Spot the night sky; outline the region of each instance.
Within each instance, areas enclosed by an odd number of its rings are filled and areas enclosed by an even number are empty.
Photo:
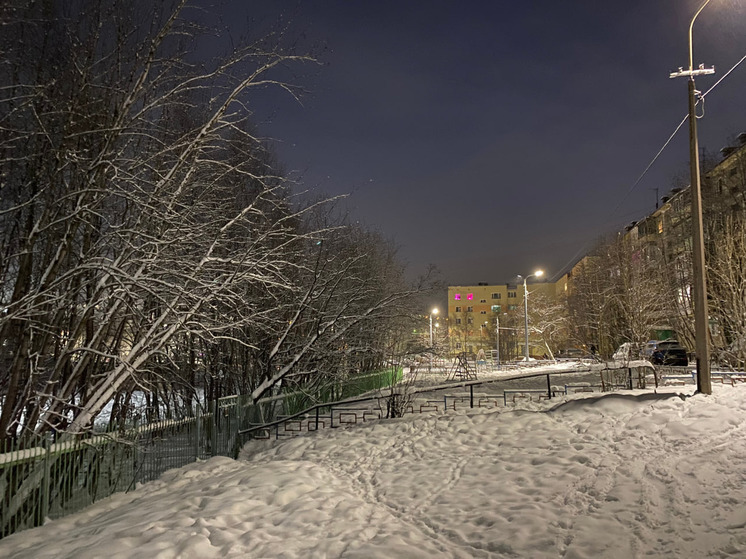
[[[274,138],[279,159],[301,187],[332,195],[351,193],[345,203],[352,218],[396,241],[412,277],[434,263],[448,284],[503,283],[541,267],[552,280],[586,252],[601,235],[618,230],[654,210],[657,197],[688,183],[688,128],[686,123],[637,187],[632,187],[687,112],[687,80],[670,78],[668,73],[688,64],[688,25],[703,0],[553,1],[273,1],[255,2],[234,0],[213,7],[232,37],[278,24],[286,26],[286,41],[314,54],[321,63],[293,69],[292,78],[307,90],[299,103],[277,91],[257,99],[255,116],[262,134]],[[697,89],[706,91],[746,54],[746,1],[712,0],[694,26],[694,64],[715,65],[716,75],[697,79]],[[706,97],[705,118],[698,120],[700,145],[715,154],[746,127],[746,61]]]

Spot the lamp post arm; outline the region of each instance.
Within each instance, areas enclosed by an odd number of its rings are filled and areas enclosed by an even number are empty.
[[[525,359],[527,366],[530,358],[529,345],[528,317],[528,298],[527,279],[533,275],[533,274],[524,277],[524,325],[525,341],[524,339],[525,347]]]
[[[689,72],[693,71],[693,26],[696,19],[702,10],[706,7],[710,0],[705,0],[705,1],[693,17],[690,24],[688,37],[689,41]]]

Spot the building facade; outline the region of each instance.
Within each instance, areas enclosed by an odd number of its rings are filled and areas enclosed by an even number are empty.
[[[490,284],[486,283],[479,283],[475,285],[448,286],[448,312],[447,319],[449,348],[452,355],[460,353],[477,354],[481,349],[487,354],[499,354],[503,362],[524,355],[525,347],[524,308],[524,292],[523,283]],[[558,282],[528,283],[530,307],[535,300],[537,306],[555,302],[567,290],[567,276],[563,276]],[[547,350],[530,331],[529,349],[531,357],[540,357],[545,355]]]

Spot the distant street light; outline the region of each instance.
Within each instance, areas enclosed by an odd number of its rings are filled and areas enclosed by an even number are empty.
[[[529,361],[529,341],[528,318],[528,295],[527,282],[528,278],[533,277],[541,277],[545,273],[541,270],[537,270],[532,274],[530,274],[524,277],[520,275],[518,275],[519,278],[523,277],[524,295],[524,316],[525,324],[524,322],[525,332],[525,360],[527,364]]]
[[[688,77],[689,124],[690,140],[690,173],[693,265],[693,278],[695,326],[695,348],[697,368],[697,390],[701,393],[712,394],[710,368],[710,353],[708,341],[709,319],[703,233],[703,223],[698,148],[696,106],[696,97],[699,92],[695,88],[695,76],[715,73],[713,68],[705,68],[702,64],[695,71],[693,63],[692,33],[694,22],[699,14],[711,0],[706,0],[692,18],[689,28],[689,67],[687,71],[681,68],[676,72],[670,73],[670,78],[681,77]]]
[[[499,316],[499,310],[496,314],[496,357],[497,367],[499,371],[501,367],[500,358],[500,342],[499,333],[500,329]]]
[[[430,327],[430,348],[431,352],[430,357],[430,369],[432,369],[433,353],[434,344],[433,335],[433,316],[438,314],[439,312],[438,308],[433,308],[430,313],[429,319]]]
[[[430,346],[432,349],[434,343],[433,336],[433,316],[438,314],[439,312],[438,308],[433,308],[430,314]]]

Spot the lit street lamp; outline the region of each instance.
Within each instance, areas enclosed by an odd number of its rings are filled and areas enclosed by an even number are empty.
[[[690,134],[690,173],[693,267],[693,277],[695,328],[695,348],[697,368],[697,389],[700,393],[711,394],[710,355],[708,340],[708,313],[706,276],[704,250],[702,207],[698,150],[696,103],[695,96],[700,93],[695,89],[695,76],[715,73],[713,68],[705,68],[701,64],[698,69],[694,69],[693,64],[692,32],[695,19],[711,0],[706,0],[692,18],[689,28],[689,67],[687,71],[681,68],[676,72],[670,73],[670,77],[688,77],[689,130]]]
[[[500,371],[500,343],[499,332],[500,328],[499,317],[499,311],[496,315],[496,357],[497,367]]]
[[[518,275],[519,278],[523,277],[524,297],[524,316],[525,324],[524,322],[525,332],[525,360],[527,364],[529,361],[529,341],[528,318],[528,295],[527,282],[528,278],[533,277],[541,277],[545,273],[541,270],[537,270],[532,274],[530,274],[524,277],[520,275]]]
[[[430,328],[430,347],[431,351],[430,360],[430,367],[432,370],[432,364],[433,358],[432,354],[434,345],[433,334],[433,316],[438,314],[439,312],[438,308],[433,308],[430,313],[429,317],[430,321],[429,320]]]
[[[438,308],[433,308],[430,314],[430,346],[432,349],[434,343],[433,336],[433,316],[438,314],[439,312]]]

